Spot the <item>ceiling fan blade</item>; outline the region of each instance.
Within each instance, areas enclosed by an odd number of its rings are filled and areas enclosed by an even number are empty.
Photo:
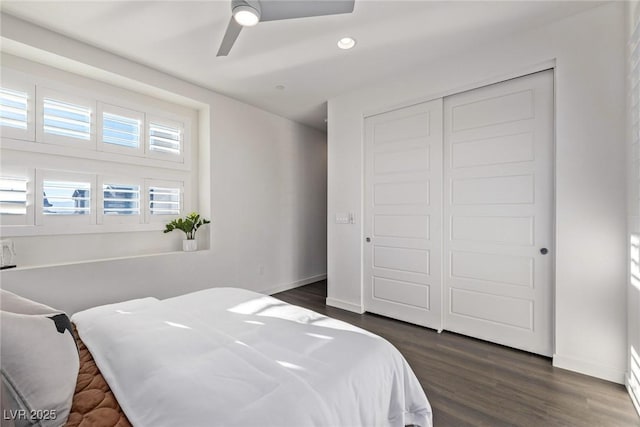
[[[240,33],[242,26],[236,22],[232,16],[216,56],[227,56],[237,38]]]
[[[260,22],[299,18],[349,13],[353,12],[355,0],[260,0],[261,13]]]

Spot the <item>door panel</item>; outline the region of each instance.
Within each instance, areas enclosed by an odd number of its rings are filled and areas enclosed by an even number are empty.
[[[456,240],[514,244],[521,245],[533,245],[534,222],[532,217],[493,217],[489,216],[483,217],[475,217],[455,216],[451,218],[451,239]]]
[[[460,289],[452,289],[451,294],[451,312],[470,319],[480,321],[486,324],[490,327],[505,326],[511,329],[516,328],[521,328],[525,330],[531,330],[533,327],[532,321],[533,315],[533,301],[526,299],[514,298]],[[477,335],[482,338],[482,332]]]
[[[429,274],[429,263],[424,261],[429,259],[428,251],[421,249],[399,248],[379,246],[377,244],[374,248],[374,266],[378,268],[385,268],[400,271],[405,271],[410,273]]]
[[[553,72],[546,71],[448,97],[444,101],[444,296],[444,328],[453,331],[545,355],[551,355],[553,346],[551,328],[552,311],[553,207]],[[539,253],[542,247],[550,249],[547,255]]]
[[[403,182],[386,182],[374,184],[374,198],[373,202],[376,206],[387,205],[395,206],[402,205],[412,205],[429,204],[429,180],[425,181]]]
[[[462,281],[466,279],[471,280],[491,282],[495,283],[529,287],[533,287],[533,260],[529,257],[498,254],[479,253],[459,251],[452,251],[450,255],[451,272],[451,276]]]
[[[533,136],[530,132],[517,135],[509,135],[485,139],[477,141],[465,141],[454,144],[451,148],[451,152],[452,168],[459,168],[475,166],[489,165],[510,163],[526,161],[531,161],[534,159],[533,140]]]
[[[451,179],[451,201],[452,205],[464,205],[513,204],[531,204],[533,201],[534,184],[532,175],[505,176],[480,176]]]
[[[468,97],[464,100],[460,100],[461,95],[455,95],[449,98],[455,97],[459,99],[455,106],[450,104],[452,113],[450,129],[454,132],[469,130],[476,130],[480,128],[524,120],[529,119],[534,117],[533,98],[533,91],[528,89],[512,92],[498,92],[478,100]],[[462,97],[476,91],[486,91],[487,87],[461,94]]]
[[[380,237],[414,238],[419,239],[429,239],[429,232],[430,224],[428,215],[376,215],[373,219],[373,234]]]
[[[442,99],[417,105],[366,118],[365,123],[365,203],[364,232],[371,242],[364,242],[364,298],[365,310],[429,327],[441,329],[441,300],[442,168]]]
[[[419,309],[429,309],[429,286],[425,286],[412,282],[406,282],[395,280],[375,277],[373,281],[373,298],[390,303],[398,303],[407,307],[411,307]]]

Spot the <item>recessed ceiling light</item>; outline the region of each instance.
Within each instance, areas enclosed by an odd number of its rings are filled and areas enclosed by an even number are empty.
[[[356,44],[356,40],[351,37],[346,37],[342,38],[338,41],[337,46],[341,49],[345,50],[353,48]]]

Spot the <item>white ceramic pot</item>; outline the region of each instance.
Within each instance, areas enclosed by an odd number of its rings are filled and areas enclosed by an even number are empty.
[[[187,252],[196,251],[197,249],[197,241],[194,239],[188,240],[190,239],[187,239],[183,240],[183,251]]]

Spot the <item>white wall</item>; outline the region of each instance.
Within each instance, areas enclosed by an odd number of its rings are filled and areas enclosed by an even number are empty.
[[[236,286],[268,293],[324,278],[326,273],[326,135],[321,132],[172,77],[160,72],[8,16],[2,15],[3,51],[37,60],[146,94],[192,105],[199,109],[200,145],[199,155],[200,203],[198,209],[214,221],[208,229],[209,250],[192,253],[177,253],[7,270],[0,274],[3,288],[71,312],[95,305],[149,295],[165,297],[214,286]],[[81,239],[84,245],[101,245],[100,236],[91,242]],[[40,244],[53,246],[50,238],[41,238]],[[90,251],[96,248],[85,246]]]
[[[624,57],[625,44],[623,3],[610,3],[529,32],[514,35],[490,45],[458,53],[395,76],[387,81],[329,100],[328,169],[328,304],[358,311],[362,309],[362,187],[363,116],[419,101],[431,99],[534,71],[555,63],[556,78],[556,194],[555,365],[618,382],[623,382],[626,363],[626,237]],[[357,211],[359,216],[356,226],[334,224],[332,220],[336,212]]]
[[[634,38],[633,32],[640,19],[640,2],[636,1],[626,2],[627,20],[627,37],[628,41],[627,58],[627,103],[628,111],[627,138],[628,142],[627,146],[628,170],[627,176],[628,204],[628,234],[640,234],[640,137],[639,133],[640,127],[640,100],[637,95],[640,88],[640,69],[634,68],[632,51],[640,51],[636,44],[640,41],[640,36],[636,34]],[[631,385],[635,382],[631,381],[631,348],[640,353],[640,290],[629,281],[628,288],[628,335],[629,357],[627,384],[631,392]],[[636,409],[640,412],[640,400],[633,400],[636,405]],[[636,376],[640,375],[637,365],[633,370]],[[640,389],[636,389],[636,399],[640,399]],[[631,96],[635,92],[637,96]],[[638,63],[636,58],[636,67]]]

